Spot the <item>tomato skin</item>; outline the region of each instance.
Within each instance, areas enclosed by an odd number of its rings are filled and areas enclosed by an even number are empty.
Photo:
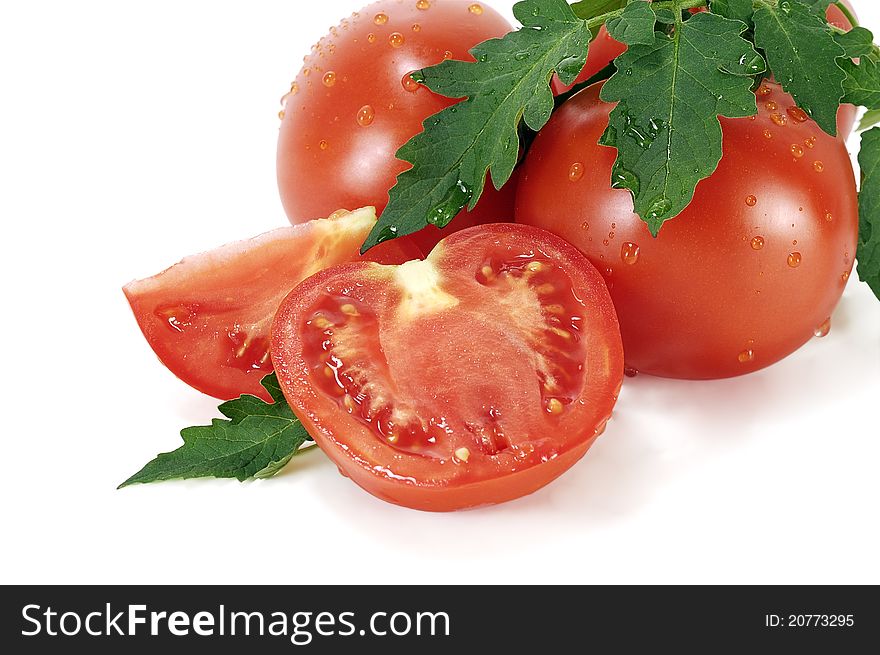
[[[373,205],[380,214],[388,200],[388,192],[409,164],[394,157],[397,149],[422,130],[422,121],[456,102],[413,83],[406,90],[402,80],[412,71],[439,63],[447,57],[473,62],[468,50],[485,39],[501,37],[512,29],[506,19],[484,4],[480,13],[471,12],[469,0],[432,0],[428,9],[420,10],[415,1],[403,3],[386,0],[373,3],[343,22],[315,45],[293,84],[296,91],[286,94],[277,150],[277,175],[282,204],[292,224],[318,216],[325,216],[336,209]],[[487,205],[490,220],[512,220],[512,193],[500,194],[488,184],[481,205]],[[441,236],[434,228],[417,239],[427,254]],[[481,214],[453,219],[445,234],[468,225]],[[396,33],[404,42],[395,48],[390,41]],[[506,203],[502,211],[492,210],[498,203]]]
[[[321,448],[347,476],[371,494],[389,502],[420,510],[449,511],[502,502],[526,495],[549,483],[577,461],[604,429],[620,389],[623,372],[623,352],[614,310],[600,274],[571,246],[543,230],[520,225],[494,224],[462,230],[442,240],[426,262],[410,262],[408,271],[356,262],[332,267],[305,280],[283,301],[272,328],[272,356],[286,399]],[[536,296],[555,293],[583,313],[575,341],[548,340],[548,332],[535,337],[518,293],[527,283]],[[407,441],[406,430],[395,432],[394,442],[380,426],[385,406],[416,412],[417,425],[436,425],[439,416],[444,430],[436,443]],[[485,274],[488,261],[504,270],[504,261],[525,264],[539,259],[546,262],[534,276],[551,275],[571,282],[571,288],[546,289],[546,279]],[[533,376],[537,370],[553,370],[553,395],[569,389],[574,395],[556,415],[545,407],[540,383]],[[406,279],[432,279],[448,303],[440,309],[412,312],[435,294],[421,289],[411,296]],[[490,449],[478,438],[490,416],[504,436],[501,449]],[[343,379],[359,385],[361,401],[351,401],[355,391],[334,391]],[[461,446],[469,448],[469,457],[456,461]],[[377,398],[387,404],[377,408],[369,398]],[[543,305],[556,316],[558,304]],[[332,303],[340,304],[341,311],[332,315]],[[363,419],[368,404],[373,418]],[[336,375],[327,379],[326,366]],[[349,378],[346,366],[356,367]]]
[[[724,137],[723,157],[715,173],[698,185],[693,202],[681,215],[665,223],[656,239],[634,213],[630,191],[611,189],[610,182],[616,149],[596,145],[607,125],[611,105],[599,101],[599,84],[574,95],[554,116],[532,145],[523,169],[517,198],[516,221],[549,229],[579,248],[605,274],[619,316],[628,367],[654,375],[692,379],[721,378],[752,372],[780,360],[808,341],[830,316],[841,295],[853,265],[857,230],[857,197],[851,164],[843,142],[824,133],[811,121],[798,122],[786,111],[795,104],[777,85],[765,81],[757,119],[721,119]],[[573,162],[583,163],[584,176],[573,183],[568,174]]]
[[[203,393],[225,400],[247,393],[272,400],[259,381],[273,369],[268,354],[271,321],[283,297],[302,279],[325,266],[360,259],[359,247],[377,220],[372,207],[354,212],[273,231],[250,240],[229,244],[208,252],[189,257],[153,277],[131,282],[123,290],[145,338],[160,360],[180,379]],[[370,251],[364,260],[389,264],[400,263],[420,256],[415,247],[403,241],[394,240]]]

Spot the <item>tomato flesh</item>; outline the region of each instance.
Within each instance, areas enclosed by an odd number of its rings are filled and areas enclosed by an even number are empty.
[[[501,37],[512,29],[508,21],[486,4],[472,12],[470,0],[432,0],[427,3],[383,1],[372,3],[335,27],[315,45],[284,98],[277,152],[277,179],[282,202],[290,221],[295,224],[317,216],[325,216],[339,207],[349,208],[373,205],[381,214],[397,176],[411,165],[396,158],[395,152],[422,129],[423,120],[458,101],[432,93],[408,77],[413,71],[451,59],[474,61],[468,50],[486,39]],[[479,223],[512,221],[513,192],[497,192],[490,183],[474,212],[462,212],[442,231],[430,226],[415,238],[426,255],[440,238],[458,229]]]
[[[602,278],[576,250],[546,232],[522,226],[494,225],[466,229],[444,239],[427,259],[393,267],[359,263],[333,267],[305,281],[284,300],[273,327],[273,358],[285,396],[315,439],[346,474],[375,496],[412,508],[441,511],[499,502],[524,495],[551,481],[582,456],[608,420],[622,380],[622,351],[615,315]]]
[[[724,138],[722,159],[715,173],[698,184],[692,203],[677,217],[665,223],[655,239],[634,212],[630,192],[609,186],[617,150],[597,145],[607,126],[611,105],[599,101],[599,85],[581,91],[556,112],[534,142],[522,171],[517,200],[516,221],[550,230],[580,249],[605,274],[619,316],[628,366],[643,373],[680,378],[721,378],[752,372],[787,356],[824,328],[842,293],[853,266],[857,229],[857,199],[852,167],[843,142],[822,132],[779,86],[766,80],[758,91],[757,117],[721,120]]]
[[[359,247],[376,221],[374,209],[368,208],[297,226],[279,229],[247,241],[230,244],[209,252],[187,258],[158,275],[126,285],[123,290],[145,337],[160,359],[177,377],[200,391],[222,399],[229,399],[248,393],[270,400],[259,380],[273,369],[269,353],[269,338],[271,323],[279,304],[289,290],[307,276],[327,266],[357,259]],[[387,263],[400,263],[418,256],[418,250],[405,243],[390,242],[369,253],[370,259]]]

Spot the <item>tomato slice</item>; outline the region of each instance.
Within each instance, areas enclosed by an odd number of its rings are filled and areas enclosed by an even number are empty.
[[[271,321],[281,301],[291,288],[310,275],[328,266],[357,259],[360,246],[376,221],[375,210],[370,207],[351,212],[341,212],[328,219],[315,220],[297,226],[281,228],[249,240],[232,243],[211,251],[186,258],[158,275],[129,283],[123,289],[143,334],[161,361],[180,379],[204,393],[223,399],[230,399],[246,393],[271,400],[259,382],[273,367],[268,353]],[[420,255],[414,246],[391,240],[369,258],[384,263],[401,263]]]
[[[522,225],[494,224],[465,229],[442,240],[426,260],[395,266],[355,263],[332,267],[304,281],[282,302],[272,330],[272,356],[285,396],[313,437],[344,473],[369,492],[392,503],[423,510],[446,511],[505,501],[531,493],[557,477],[584,455],[609,418],[623,378],[623,354],[617,318],[603,278],[578,250],[546,231]]]

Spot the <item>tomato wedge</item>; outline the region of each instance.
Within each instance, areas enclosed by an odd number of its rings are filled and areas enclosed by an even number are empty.
[[[123,289],[143,334],[161,361],[180,379],[204,393],[223,399],[230,399],[246,393],[271,400],[259,382],[273,367],[268,353],[271,322],[281,301],[291,288],[310,275],[328,266],[357,259],[359,248],[376,221],[375,211],[370,207],[351,212],[341,212],[331,218],[315,220],[297,226],[281,228],[249,240],[233,243],[186,259],[153,277],[129,283]],[[370,259],[387,263],[400,263],[421,255],[413,245],[391,241],[370,255]]]
[[[609,420],[623,376],[623,353],[616,315],[602,276],[576,249],[543,229],[511,224],[494,224],[465,229],[442,240],[426,259],[397,266],[353,263],[332,267],[304,281],[282,302],[272,330],[272,358],[286,399],[317,442],[347,476],[378,498],[418,510],[447,511],[501,502],[531,493],[556,478],[582,457]]]

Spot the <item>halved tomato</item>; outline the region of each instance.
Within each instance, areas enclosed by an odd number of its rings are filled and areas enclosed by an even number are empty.
[[[371,207],[290,227],[281,228],[249,240],[232,243],[211,251],[186,258],[158,275],[130,283],[123,288],[143,334],[162,362],[180,379],[204,393],[223,399],[231,399],[245,393],[271,400],[259,380],[273,369],[268,352],[270,324],[282,299],[300,281],[328,266],[357,259],[360,246],[376,221],[375,210]],[[376,252],[370,251],[368,259],[385,263],[401,263],[421,255],[413,245],[395,240],[385,244]]]
[[[465,229],[442,240],[426,259],[393,266],[357,262],[333,267],[305,280],[282,302],[272,330],[272,358],[286,399],[317,442],[345,474],[370,493],[390,502],[421,510],[446,511],[500,502],[529,494],[556,478],[581,458],[608,421],[623,378],[623,354],[617,318],[602,276],[576,249],[548,232],[527,226],[494,224]]]

